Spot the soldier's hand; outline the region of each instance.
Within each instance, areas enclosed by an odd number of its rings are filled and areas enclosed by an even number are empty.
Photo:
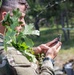
[[[50,46],[47,52],[46,53],[46,57],[48,57],[52,59],[54,59],[58,53],[61,48],[62,43],[60,42],[57,43],[53,46],[51,48]]]

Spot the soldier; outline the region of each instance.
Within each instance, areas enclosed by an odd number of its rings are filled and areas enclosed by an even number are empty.
[[[38,46],[33,48],[33,49],[35,53],[36,54],[44,52],[45,53],[45,57],[43,61],[43,63],[41,67],[41,73],[39,74],[37,74],[36,69],[33,68],[35,67],[32,67],[30,62],[29,62],[25,56],[24,56],[19,52],[17,52],[17,50],[13,48],[9,48],[7,52],[7,56],[4,51],[3,53],[2,51],[1,55],[0,68],[0,75],[54,75],[53,66],[53,59],[55,58],[61,47],[61,42],[58,41],[57,37],[56,39],[55,39],[52,41],[45,44],[42,44]],[[19,8],[19,9],[21,12],[22,13],[20,21],[21,20],[23,22],[23,26],[25,26],[24,18],[25,16],[24,10],[25,12],[28,6],[27,2],[24,0],[3,0],[2,6],[0,10],[0,22],[4,17],[5,15],[9,10],[10,12],[14,9]],[[3,27],[0,23],[0,33],[4,34],[5,27]],[[22,28],[21,24],[20,26],[16,27],[16,29],[19,33],[20,32]],[[55,43],[57,41],[59,42],[54,45],[52,47],[51,45]]]

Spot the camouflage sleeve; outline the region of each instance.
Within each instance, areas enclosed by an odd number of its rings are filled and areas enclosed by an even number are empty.
[[[45,60],[42,65],[41,70],[41,74],[39,75],[55,75],[53,69],[53,65],[51,61],[52,60]]]

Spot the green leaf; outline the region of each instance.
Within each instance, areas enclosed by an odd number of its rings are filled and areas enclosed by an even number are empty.
[[[28,47],[25,42],[24,42],[20,44],[20,49],[24,50],[23,51],[27,49]]]
[[[33,41],[30,39],[26,37],[25,38],[25,42],[29,47],[33,47],[34,45]]]
[[[33,30],[32,33],[32,35],[38,35],[39,36],[40,35],[40,31],[36,30]]]
[[[2,20],[2,25],[6,27],[7,31],[5,32],[4,43],[4,49],[7,50],[8,45],[11,45],[18,50],[28,58],[28,60],[35,62],[36,60],[34,54],[34,50],[33,52],[32,48],[34,44],[33,42],[29,37],[28,39],[27,35],[34,35],[38,34],[38,31],[35,31],[34,28],[33,24],[27,25],[24,27],[23,26],[23,30],[17,35],[16,36],[17,32],[15,29],[15,28],[21,24],[22,24],[22,22],[18,22],[18,20],[21,15],[20,11],[18,10],[20,9],[15,9],[17,10],[13,10],[13,16],[11,17],[9,12],[7,13],[3,21]]]
[[[34,29],[34,25],[32,24],[28,24],[30,25],[25,25],[25,28],[23,32],[23,35],[38,35],[39,37],[40,33],[39,31]]]
[[[25,55],[29,60],[30,61],[36,63],[37,60],[36,60],[35,56],[30,53],[28,53],[25,49],[24,53]]]
[[[16,17],[20,17],[21,15],[21,13],[18,8],[12,11],[14,16]]]
[[[7,50],[7,44],[5,42],[4,46],[4,50],[8,51]]]
[[[10,13],[8,12],[5,17],[3,21],[2,20],[2,25],[5,26],[11,25],[10,24]]]
[[[29,24],[31,25],[25,25],[25,28],[23,32],[25,35],[29,35],[32,34],[33,28],[34,27],[33,24]]]

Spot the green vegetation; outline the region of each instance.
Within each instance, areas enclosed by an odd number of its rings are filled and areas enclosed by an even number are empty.
[[[7,50],[7,48],[10,44],[12,46],[18,50],[24,55],[28,58],[29,61],[36,62],[36,61],[33,50],[32,49],[33,45],[34,45],[33,41],[29,38],[28,39],[27,35],[31,36],[29,35],[39,35],[39,31],[34,29],[34,28],[33,24],[31,24],[23,26],[23,28],[18,34],[18,30],[17,32],[16,27],[21,25],[23,23],[18,21],[18,20],[21,16],[21,11],[20,13],[19,9],[16,9],[12,11],[13,15],[12,17],[10,14],[10,12],[7,13],[3,21],[2,20],[2,25],[6,27],[4,39],[4,49]]]

